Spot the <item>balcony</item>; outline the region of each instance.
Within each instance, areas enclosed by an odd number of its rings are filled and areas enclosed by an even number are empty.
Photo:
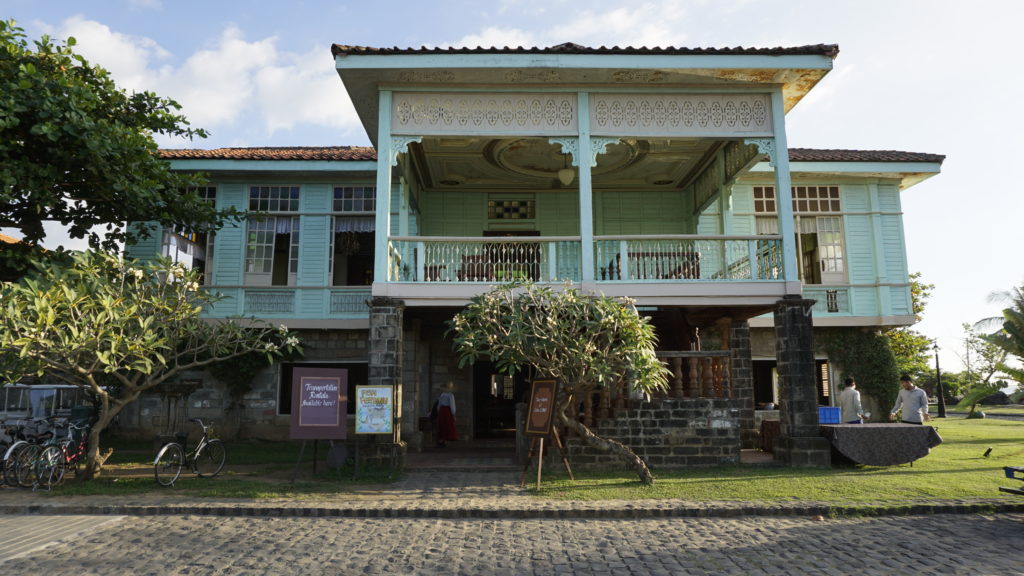
[[[782,237],[777,235],[739,236],[673,235],[651,236],[606,236],[596,236],[593,245],[585,248],[579,237],[390,237],[386,282],[374,285],[374,294],[400,298],[413,305],[458,305],[495,284],[523,281],[554,284],[570,283],[611,296],[632,296],[641,305],[717,305],[766,306],[786,293],[787,284],[783,276]],[[585,249],[593,250],[593,269],[584,274],[582,261]]]
[[[582,243],[578,237],[518,237],[512,238],[442,237],[392,237],[389,246],[388,282],[441,283],[495,283],[521,281],[548,283],[582,282]],[[668,236],[595,236],[593,279],[598,282],[628,282],[633,283],[782,281],[782,242],[780,236],[717,236],[672,235]]]

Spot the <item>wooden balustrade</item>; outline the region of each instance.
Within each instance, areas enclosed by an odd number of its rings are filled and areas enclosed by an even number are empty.
[[[730,372],[730,353],[727,349],[718,351],[660,351],[656,354],[663,361],[670,372],[667,389],[654,394],[654,398],[734,398],[731,385]],[[631,406],[630,392],[627,381],[623,379],[600,389],[576,402],[576,416],[585,426],[592,427],[598,425],[603,420],[616,417]]]

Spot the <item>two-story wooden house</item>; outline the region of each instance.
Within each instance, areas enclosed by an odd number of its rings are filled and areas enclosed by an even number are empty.
[[[913,323],[899,192],[938,172],[943,156],[896,152],[789,149],[784,116],[829,72],[839,48],[829,45],[766,49],[592,48],[566,44],[549,48],[387,49],[334,45],[335,65],[374,147],[254,148],[162,151],[175,170],[206,172],[210,202],[260,213],[204,237],[186,238],[165,230],[130,248],[132,256],[166,253],[203,269],[207,286],[229,297],[207,312],[210,319],[246,314],[301,331],[307,351],[302,361],[268,368],[245,399],[241,417],[251,435],[284,435],[290,412],[291,371],[297,366],[347,367],[350,385],[371,383],[395,386],[399,425],[391,442],[422,443],[416,425],[443,383],[455,383],[460,435],[467,440],[505,435],[515,428],[515,405],[523,399],[530,374],[507,378],[485,362],[458,370],[444,323],[473,296],[501,282],[532,281],[633,298],[658,329],[660,353],[674,373],[667,397],[718,402],[701,405],[726,421],[735,450],[754,439],[754,405],[771,401],[782,406],[781,458],[793,463],[820,463],[816,406],[830,394],[828,360],[812,347],[813,326],[891,327]],[[581,412],[588,422],[621,414],[630,397],[626,384],[585,402]],[[222,411],[228,402],[217,386],[207,386],[191,397],[192,410]]]

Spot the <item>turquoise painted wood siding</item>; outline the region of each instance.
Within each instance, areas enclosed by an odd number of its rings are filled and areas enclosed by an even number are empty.
[[[245,221],[228,224],[216,233],[214,248],[214,255],[212,284],[222,286],[240,286],[243,282],[243,276],[245,252]],[[244,211],[247,207],[248,198],[247,187],[241,182],[216,182],[218,207],[234,207]],[[211,312],[219,316],[242,314],[242,291],[236,288],[224,288],[217,290],[229,298],[216,304]]]
[[[833,181],[794,179],[794,186],[840,186],[841,212],[846,279],[843,283],[804,286],[805,295],[824,301],[826,289],[838,292],[842,310],[837,313],[826,311],[824,303],[820,301],[815,313],[820,316],[877,317],[907,316],[912,314],[909,286],[904,286],[909,280],[899,189],[892,181],[870,178],[856,179],[845,177]],[[728,230],[734,234],[751,234],[756,232],[753,193],[754,184],[744,182],[732,186],[732,212]],[[699,234],[713,234],[718,220],[717,209],[713,207],[700,216]],[[773,185],[766,181],[763,185]]]
[[[537,225],[542,234],[548,236],[576,236],[580,235],[579,216],[579,199],[575,190],[561,190],[539,194],[537,201]]]
[[[150,260],[160,254],[163,233],[163,229],[159,224],[150,223],[150,236],[132,245],[127,246],[125,252],[129,258],[141,260]]]
[[[685,217],[683,194],[675,190],[663,191],[595,191],[595,233],[599,235],[621,235],[642,234],[649,235],[690,233],[684,227]]]

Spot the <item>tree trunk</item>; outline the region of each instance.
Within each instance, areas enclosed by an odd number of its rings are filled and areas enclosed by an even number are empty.
[[[643,459],[638,456],[627,446],[617,441],[598,436],[582,423],[575,419],[567,417],[563,408],[558,413],[560,423],[578,435],[590,446],[604,452],[612,453],[622,458],[638,475],[640,481],[646,485],[654,484],[654,478]]]
[[[98,419],[92,426],[89,432],[89,439],[85,463],[82,469],[82,473],[76,478],[82,481],[87,481],[99,476],[103,465],[113,452],[113,448],[109,448],[100,454],[100,434],[109,424],[112,417]]]
[[[113,453],[113,448],[108,448],[100,453],[100,435],[119,413],[124,406],[138,398],[139,392],[126,393],[125,397],[115,399],[112,404],[110,396],[105,394],[101,395],[101,404],[96,422],[93,423],[89,431],[89,439],[85,463],[77,479],[81,481],[88,481],[100,475],[103,465]]]

